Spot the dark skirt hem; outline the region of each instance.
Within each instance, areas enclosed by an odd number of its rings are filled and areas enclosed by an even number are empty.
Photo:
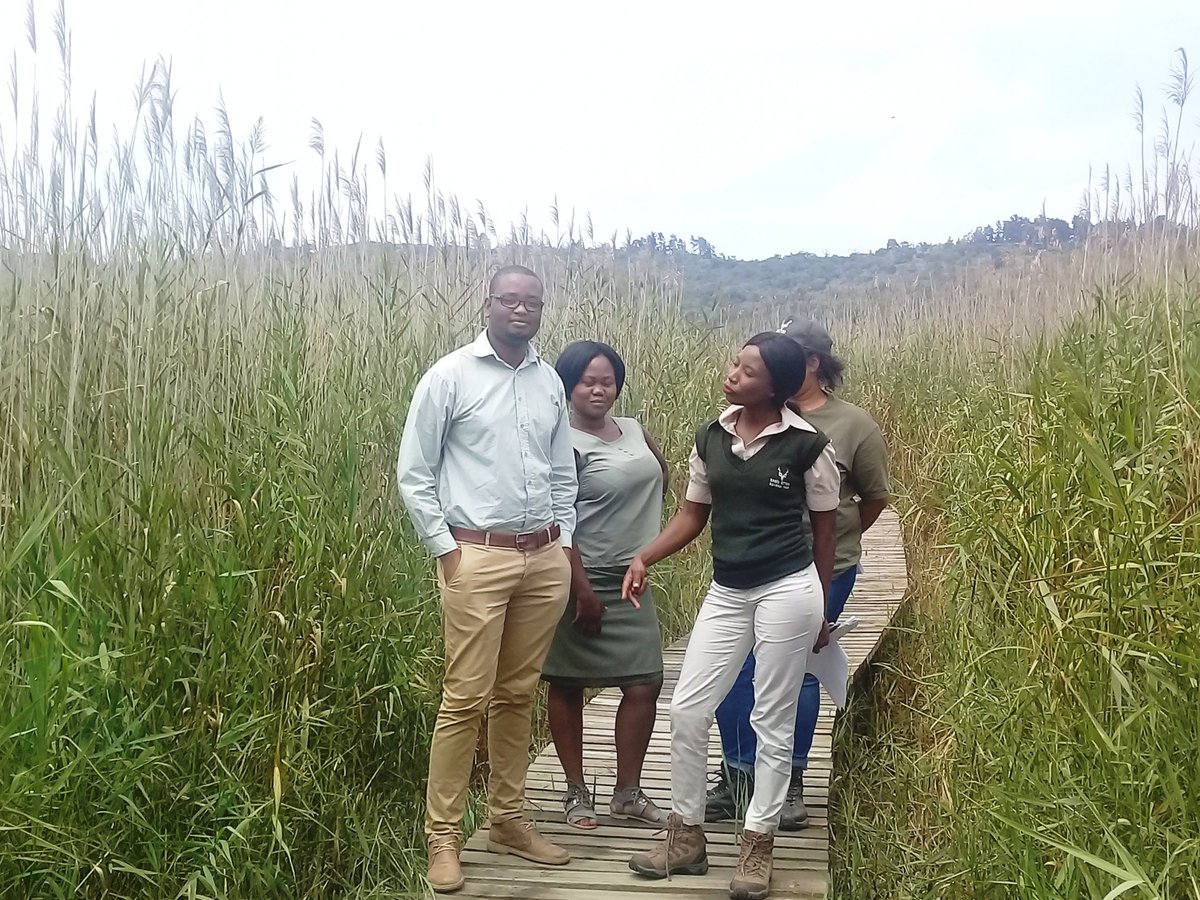
[[[591,688],[603,688],[622,687],[661,683],[665,674],[661,670],[653,673],[623,676],[591,677],[580,677],[558,676],[546,673],[541,674],[541,680],[549,684],[566,687]]]

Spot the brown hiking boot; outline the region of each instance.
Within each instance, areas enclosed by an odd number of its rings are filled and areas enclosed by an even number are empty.
[[[739,857],[734,876],[730,884],[730,900],[765,900],[768,895],[773,865],[773,835],[744,830],[742,834]]]
[[[706,841],[702,826],[696,825],[685,825],[678,813],[672,813],[667,817],[666,836],[648,852],[636,854],[629,860],[629,869],[648,878],[660,879],[674,875],[703,875],[707,873],[708,865],[706,850]]]
[[[488,851],[501,854],[511,854],[543,865],[566,865],[570,860],[570,855],[567,850],[550,842],[539,833],[533,821],[525,817],[491,824],[489,831],[487,846]]]
[[[428,839],[429,868],[427,878],[430,888],[436,893],[447,893],[456,891],[462,888],[464,883],[459,856],[460,849],[457,837],[450,835],[432,835]]]

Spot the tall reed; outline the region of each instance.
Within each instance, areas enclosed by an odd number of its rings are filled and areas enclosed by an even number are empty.
[[[778,325],[775,309],[732,322],[683,316],[679,278],[568,222],[551,235],[503,225],[438,190],[429,170],[423,193],[396,196],[384,149],[342,157],[315,123],[310,147],[322,168],[317,190],[275,195],[260,122],[240,136],[222,109],[213,124],[176,120],[171,69],[159,62],[140,86],[136,130],[102,146],[92,107],[79,118],[70,93],[70,43],[62,7],[51,24],[65,89],[48,120],[33,85],[13,80],[15,126],[0,133],[0,895],[7,897],[373,897],[413,895],[421,884],[420,794],[439,676],[438,616],[429,563],[404,521],[391,474],[408,395],[427,364],[476,333],[483,281],[499,262],[527,262],[544,274],[550,306],[541,348],[549,355],[573,337],[603,337],[625,354],[631,376],[621,404],[663,440],[679,488],[693,426],[715,409],[720,369],[734,343],[753,329]],[[848,392],[880,418],[891,443],[917,604],[846,737],[836,828],[838,885],[854,896],[1196,896],[1195,779],[1186,754],[1196,745],[1195,542],[1198,467],[1196,294],[1179,284],[1196,258],[1190,235],[1155,219],[1157,230],[1112,228],[1077,250],[929,284],[878,284],[821,309],[852,361]],[[686,630],[704,582],[703,547],[658,572],[668,633]],[[1170,143],[1172,216],[1189,214],[1179,140]]]

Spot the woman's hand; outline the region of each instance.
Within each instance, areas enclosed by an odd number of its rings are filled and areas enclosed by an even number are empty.
[[[602,603],[593,591],[589,588],[575,593],[576,613],[573,624],[581,633],[587,636],[598,636],[601,632],[601,624],[605,609]]]
[[[622,598],[631,602],[635,608],[640,609],[638,598],[645,590],[647,581],[647,569],[640,554],[633,559],[624,577],[622,585]]]
[[[622,587],[622,598],[630,601],[636,609],[641,609],[637,598],[647,589],[647,567],[667,558],[686,546],[700,534],[707,523],[712,506],[685,499],[684,503],[655,539],[635,556],[624,577]]]
[[[813,648],[814,652],[818,652],[830,643],[830,626],[828,620],[823,618],[822,623]]]

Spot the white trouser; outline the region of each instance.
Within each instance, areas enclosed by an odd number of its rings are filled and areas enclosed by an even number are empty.
[[[807,657],[818,634],[823,617],[823,591],[814,565],[803,571],[755,588],[737,590],[712,583],[696,619],[669,710],[672,733],[672,805],[687,825],[698,825],[704,822],[708,741],[716,708],[733,685],[750,650],[755,653],[754,700],[751,723],[757,738],[754,791],[743,827],[763,834],[775,831],[789,786],[797,704],[807,666]]]

